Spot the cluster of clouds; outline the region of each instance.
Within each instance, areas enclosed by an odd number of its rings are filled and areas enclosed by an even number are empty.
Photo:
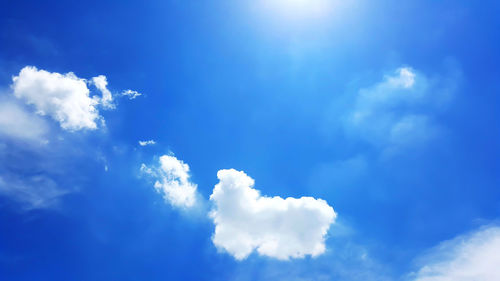
[[[333,209],[323,200],[310,197],[294,198],[269,197],[261,196],[259,191],[253,188],[253,180],[243,172],[232,170],[219,170],[217,175],[220,181],[215,187],[210,199],[214,206],[209,215],[216,226],[212,241],[220,249],[226,251],[239,260],[244,259],[254,251],[262,255],[279,259],[300,258],[306,255],[316,256],[325,252],[325,240],[328,229],[337,216]],[[134,99],[142,94],[128,89],[115,95],[109,90],[106,76],[101,75],[88,79],[80,78],[71,72],[64,74],[38,69],[32,66],[26,66],[14,77],[9,94],[0,98],[0,137],[11,139],[15,148],[20,147],[19,140],[39,141],[47,144],[50,137],[50,129],[53,122],[57,123],[62,131],[72,133],[88,130],[96,130],[105,124],[100,110],[111,110],[116,108],[115,99],[117,95]],[[158,165],[141,165],[141,171],[153,178],[155,190],[162,195],[165,201],[175,207],[185,209],[193,208],[200,199],[196,184],[191,181],[189,165],[171,155],[159,156]],[[20,201],[27,209],[46,208],[54,205],[60,197],[71,191],[61,187],[48,171],[35,175],[30,175],[25,171],[18,174],[6,173],[11,167],[0,167],[0,194]],[[155,145],[155,140],[138,141],[140,146]],[[100,95],[92,95],[92,86],[99,91]],[[40,161],[54,162],[45,156]],[[36,146],[35,150],[44,149]],[[24,167],[16,167],[22,171]],[[0,154],[4,158],[6,154]]]
[[[404,66],[396,69],[383,77],[381,81],[357,91],[352,104],[345,115],[342,122],[346,133],[352,137],[363,140],[382,150],[383,153],[393,153],[399,150],[424,144],[440,136],[447,129],[439,123],[437,115],[444,110],[453,99],[461,79],[461,72],[452,63],[445,75],[430,77],[410,67]],[[419,259],[419,269],[405,276],[405,280],[426,281],[448,281],[483,280],[487,281],[500,280],[500,227],[495,225],[482,227],[478,230],[441,243]],[[337,171],[353,173],[357,170],[366,168],[365,157],[359,156],[333,165],[333,169],[329,167],[325,172],[331,174]],[[342,171],[344,166],[348,166],[348,170]]]
[[[38,141],[40,146],[47,143],[52,122],[56,122],[61,130],[72,133],[84,130],[95,130],[105,124],[100,111],[116,109],[115,97],[119,96],[134,99],[141,95],[138,91],[127,90],[114,94],[109,90],[106,76],[101,75],[88,79],[80,78],[71,72],[64,74],[40,70],[32,66],[26,66],[13,78],[9,93],[0,97],[0,139],[10,141],[0,145],[0,194],[14,198],[24,204],[26,209],[46,208],[56,204],[58,198],[72,191],[60,187],[55,179],[51,178],[49,173],[38,173],[34,175],[6,173],[23,167],[10,167],[6,160],[6,151],[19,149],[27,141]],[[326,250],[325,241],[331,226],[338,215],[326,201],[310,197],[293,198],[271,197],[264,195],[254,187],[255,181],[244,172],[231,169],[224,169],[217,172],[218,183],[214,186],[210,199],[212,206],[209,215],[215,226],[212,241],[217,248],[228,253],[238,260],[243,260],[253,253],[281,260],[322,255]],[[409,67],[401,67],[376,84],[358,91],[353,106],[344,119],[346,130],[364,137],[370,142],[381,147],[399,146],[426,141],[439,133],[439,126],[426,108],[439,107],[449,101],[453,93],[453,84],[440,85],[432,79]],[[417,281],[466,280],[499,280],[500,248],[500,227],[490,226],[473,233],[442,243],[423,259],[423,265],[409,277]],[[191,179],[189,165],[172,155],[162,155],[155,166],[142,164],[140,171],[154,179],[154,188],[171,205],[178,208],[187,209],[195,207],[200,199],[196,184]],[[138,141],[140,146],[155,145],[155,140]],[[93,86],[101,95],[91,95]],[[42,158],[35,161],[43,162],[48,159]]]
[[[63,167],[55,167],[67,158],[70,162],[77,159],[71,159],[70,153],[66,146],[60,143],[65,139],[63,133],[75,134],[76,132],[97,130],[105,124],[104,119],[101,115],[101,110],[110,110],[116,108],[114,96],[128,96],[131,100],[141,94],[131,90],[126,90],[119,94],[113,94],[108,88],[107,76],[101,75],[88,79],[81,78],[70,72],[63,74],[39,69],[33,66],[25,66],[17,75],[13,76],[11,87],[0,95],[0,139],[2,146],[0,150],[0,194],[18,201],[26,209],[48,208],[55,205],[60,197],[74,190],[60,185],[53,175],[59,174]],[[13,161],[20,155],[33,160],[29,162],[23,161]],[[48,145],[55,141],[58,145]],[[94,94],[95,90],[100,94]]]
[[[212,239],[215,246],[231,255],[238,260],[246,259],[254,250],[261,255],[283,260],[294,258],[301,258],[307,255],[315,257],[325,252],[325,241],[328,230],[335,220],[336,214],[333,209],[325,200],[308,197],[284,199],[278,196],[270,197],[262,196],[258,190],[253,188],[255,181],[243,172],[232,169],[224,169],[218,171],[217,175],[219,182],[214,188],[210,197],[213,207],[209,214],[215,225],[215,230]],[[144,174],[154,177],[154,187],[158,193],[162,194],[166,202],[173,206],[185,209],[194,207],[197,199],[196,184],[191,182],[189,174],[189,165],[171,155],[164,155],[159,158],[159,165],[150,167],[142,163],[141,170]]]

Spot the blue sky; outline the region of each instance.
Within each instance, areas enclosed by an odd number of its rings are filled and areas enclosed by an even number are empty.
[[[0,6],[0,280],[472,280],[500,280],[500,225],[500,103],[499,4],[494,1],[439,1],[295,0],[217,1],[89,1],[70,3],[66,1],[1,1]]]

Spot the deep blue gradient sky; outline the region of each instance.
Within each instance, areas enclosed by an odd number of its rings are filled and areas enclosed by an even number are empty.
[[[497,222],[500,217],[500,18],[498,1],[368,1],[364,0],[332,1],[334,7],[326,16],[267,7],[263,4],[270,1],[4,1],[0,2],[0,94],[8,96],[13,76],[28,64],[52,72],[74,72],[79,78],[106,75],[112,93],[131,88],[144,94],[135,100],[119,99],[115,110],[101,112],[107,125],[97,131],[59,132],[64,140],[40,153],[0,137],[0,171],[4,178],[7,173],[48,175],[66,192],[53,207],[27,210],[9,196],[0,196],[0,280],[406,280],[411,272],[418,271],[417,258],[439,243]],[[215,227],[207,216],[218,169],[240,169],[256,180],[256,186],[264,195],[287,197],[310,196],[326,200],[339,215],[327,235],[326,252],[319,257],[279,261],[253,254],[241,262],[218,250],[210,240]],[[361,92],[371,92],[399,69],[407,67],[428,81],[423,104],[393,106],[394,114],[426,114],[432,124],[394,144],[376,127],[383,123],[376,117],[367,126],[353,129],[345,119],[355,108]],[[140,172],[141,163],[154,164],[160,155],[171,153],[190,165],[191,180],[197,184],[202,201],[195,211],[184,212],[167,204]],[[137,141],[155,139],[156,145],[140,147]]]

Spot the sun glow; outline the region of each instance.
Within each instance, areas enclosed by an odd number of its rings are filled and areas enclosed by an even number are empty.
[[[260,0],[260,2],[265,9],[276,17],[278,18],[292,20],[314,20],[323,18],[327,16],[332,12],[334,5],[335,0]]]

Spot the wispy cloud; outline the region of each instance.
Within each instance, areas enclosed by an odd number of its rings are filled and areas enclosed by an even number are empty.
[[[102,98],[100,100],[100,104],[101,102],[102,106],[108,109],[112,109],[116,107],[113,103],[113,99],[112,95],[110,91],[107,87],[108,84],[106,76],[102,75],[95,77],[92,78],[92,81],[96,88],[100,90],[102,94]]]
[[[51,208],[56,207],[59,201],[62,196],[71,192],[71,190],[62,188],[51,178],[45,175],[24,175],[20,176],[15,174],[8,174],[4,175],[0,174],[0,194],[8,197],[16,201],[21,204],[22,208],[26,210]]]
[[[0,138],[7,138],[39,143],[45,142],[49,131],[49,126],[43,118],[32,113],[17,101],[11,98],[5,97],[0,98]]]
[[[359,90],[356,94],[355,99],[347,114],[343,118],[343,125],[346,133],[352,137],[360,138],[386,151],[391,150],[393,151],[408,146],[421,145],[438,136],[443,129],[435,117],[437,112],[441,111],[442,107],[452,99],[460,76],[456,70],[449,73],[447,77],[431,77],[410,67],[404,66],[383,77],[382,81],[378,82],[371,86]]]

